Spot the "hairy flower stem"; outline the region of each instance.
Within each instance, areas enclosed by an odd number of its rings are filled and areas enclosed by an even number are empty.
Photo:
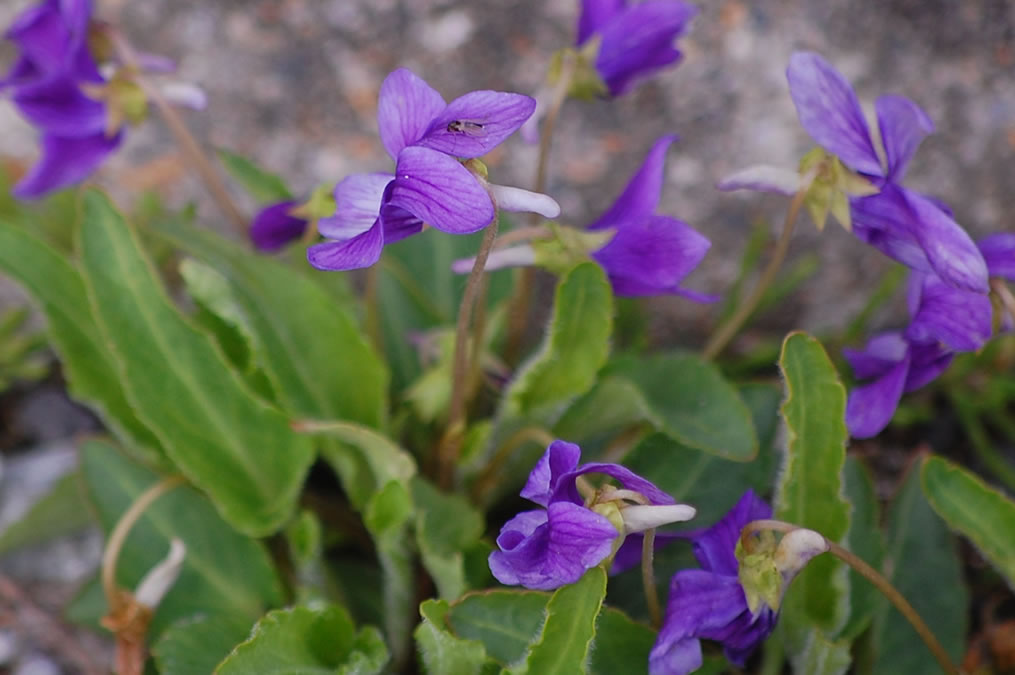
[[[159,112],[193,170],[197,173],[200,180],[220,209],[232,223],[239,233],[246,235],[249,222],[234,202],[220,176],[208,159],[180,116],[164,97],[156,86],[152,85],[142,74],[133,48],[119,32],[110,28],[109,33],[118,56],[124,65],[135,73],[135,80],[147,97]]]
[[[447,426],[438,448],[438,484],[446,490],[453,486],[455,468],[460,452],[466,424],[466,396],[468,388],[468,353],[469,331],[473,308],[482,286],[482,277],[486,262],[497,235],[498,217],[496,211],[493,220],[487,227],[474,263],[467,280],[457,319],[452,370],[452,385]],[[479,349],[479,345],[474,345],[473,349]]]
[[[785,259],[797,218],[806,196],[806,192],[802,190],[795,194],[789,206],[784,224],[772,256],[749,297],[742,301],[734,314],[711,336],[702,352],[702,357],[707,360],[712,360],[724,349],[737,332],[756,309],[774,280]]]
[[[557,81],[554,86],[540,133],[539,151],[533,189],[537,193],[544,193],[546,188],[549,159],[556,122],[571,85],[576,66],[573,56],[565,53],[562,58],[561,66]],[[529,304],[533,286],[534,270],[528,266],[517,271],[513,293],[508,303],[506,336],[504,359],[510,365],[514,365],[519,357],[529,313]],[[531,226],[538,222],[538,215],[532,215]]]
[[[862,559],[840,545],[825,538],[829,553],[840,559],[875,586],[910,623],[935,657],[943,671],[949,675],[961,675],[961,671],[952,663],[950,657],[930,629],[912,606],[898,590],[880,573]],[[796,525],[776,520],[756,520],[746,525],[741,532],[741,541],[746,550],[750,550],[751,541],[750,534],[766,530],[788,533],[801,528]]]
[[[644,531],[642,553],[641,574],[645,597],[652,625],[657,630],[662,626],[662,611],[659,600],[654,577],[654,545],[656,532],[654,528]]]

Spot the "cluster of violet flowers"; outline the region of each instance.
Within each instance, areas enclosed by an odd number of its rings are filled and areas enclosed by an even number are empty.
[[[577,581],[588,570],[603,564],[613,575],[639,564],[645,532],[666,524],[690,520],[697,514],[693,507],[678,503],[652,483],[616,463],[581,463],[579,446],[559,440],[552,443],[532,471],[520,495],[542,508],[519,513],[504,525],[496,541],[498,549],[489,555],[490,570],[501,583],[548,591]],[[827,550],[824,539],[810,530],[799,530],[783,537],[779,545],[760,554],[781,579],[774,590],[763,588],[737,556],[741,533],[749,523],[771,518],[771,507],[749,490],[724,517],[707,529],[661,534],[656,544],[688,539],[701,568],[678,571],[671,579],[666,613],[649,659],[650,675],[683,675],[699,668],[703,660],[700,639],[720,641],[729,660],[740,667],[775,627],[780,601],[789,583],[812,557]],[[605,484],[583,496],[578,483],[586,474],[600,474],[618,481],[620,488]]]

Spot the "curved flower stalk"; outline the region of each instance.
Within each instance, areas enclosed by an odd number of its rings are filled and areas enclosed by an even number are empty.
[[[675,504],[673,499],[654,485],[620,465],[608,463],[590,463],[579,465],[581,449],[576,445],[559,440],[552,443],[531,473],[520,495],[544,508],[520,513],[504,525],[497,539],[498,550],[489,555],[490,572],[502,583],[541,590],[550,590],[576,581],[588,570],[604,562],[616,551],[626,534],[654,528],[667,523],[689,520],[696,514],[692,506]],[[586,502],[577,489],[577,478],[588,473],[602,473],[621,483],[622,489],[605,486]]]
[[[951,287],[983,293],[987,292],[987,268],[981,253],[965,231],[937,201],[901,185],[907,166],[925,136],[935,130],[932,121],[918,105],[901,95],[883,95],[875,103],[881,146],[876,145],[856,95],[846,79],[819,54],[801,51],[792,55],[786,76],[801,124],[826,154],[809,154],[804,160],[799,174],[772,167],[754,167],[731,176],[719,184],[721,190],[749,189],[790,194],[807,191],[807,204],[820,228],[829,211],[860,239],[918,272],[934,274]]]
[[[649,672],[653,675],[685,675],[702,666],[701,638],[721,642],[728,660],[741,668],[754,650],[775,628],[781,599],[790,582],[812,557],[829,549],[822,536],[812,531],[800,529],[783,537],[777,546],[772,539],[761,537],[755,550],[748,552],[740,548],[741,532],[749,522],[770,518],[772,508],[749,490],[727,515],[710,528],[686,536],[692,539],[694,553],[702,569],[678,571],[672,579],[665,618],[649,658]]]
[[[426,224],[449,234],[468,234],[483,229],[494,219],[496,208],[533,211],[552,218],[559,215],[559,206],[547,196],[487,184],[484,167],[476,159],[506,140],[532,113],[536,103],[529,96],[493,91],[473,91],[447,104],[437,91],[404,67],[389,74],[381,87],[378,105],[378,124],[382,142],[396,164],[395,173],[356,174],[343,179],[335,188],[336,215],[319,221],[319,232],[333,241],[312,246],[307,252],[309,263],[322,270],[343,270],[366,267],[378,262],[383,246],[420,232]]]
[[[714,302],[718,297],[683,288],[679,285],[701,262],[712,244],[706,237],[681,220],[656,213],[663,184],[666,152],[677,136],[668,134],[656,141],[643,163],[615,202],[583,232],[557,227],[554,239],[539,239],[527,244],[495,250],[488,259],[487,270],[516,266],[538,265],[554,271],[566,269],[581,260],[592,258],[604,268],[616,295],[630,297],[670,294],[677,294],[699,302]],[[455,261],[451,269],[457,273],[466,273],[471,269],[472,259]],[[541,230],[537,233],[546,237],[548,232]]]
[[[0,93],[7,93],[23,116],[41,132],[42,158],[12,190],[16,197],[31,199],[84,180],[123,142],[125,123],[139,123],[147,112],[146,96],[127,70],[112,64],[101,64],[92,50],[94,45],[101,44],[101,28],[93,21],[91,0],[45,0],[21,12],[4,36],[18,47],[19,54],[8,73],[0,79]],[[204,96],[199,90],[178,83],[166,93],[175,94],[178,101],[194,107],[204,107]],[[146,56],[140,66],[160,72],[173,69],[173,63],[159,57]]]
[[[869,438],[881,432],[891,421],[902,395],[921,388],[939,376],[950,364],[956,353],[979,350],[992,335],[992,306],[988,295],[954,288],[934,275],[913,272],[910,278],[907,299],[912,322],[905,330],[883,333],[872,338],[862,350],[844,349],[844,355],[858,379],[868,382],[851,390],[847,404],[846,421],[851,434],[857,438]],[[978,245],[992,278],[1015,280],[1015,235],[1004,233],[989,236]]]

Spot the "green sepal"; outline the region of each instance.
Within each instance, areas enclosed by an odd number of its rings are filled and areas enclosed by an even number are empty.
[[[290,215],[316,221],[321,218],[329,217],[335,215],[336,209],[336,203],[333,195],[334,185],[322,184],[314,188],[308,200],[290,210]]]
[[[865,178],[847,168],[837,157],[818,147],[805,154],[800,163],[800,174],[804,176],[811,174],[813,178],[807,190],[805,204],[812,219],[819,230],[823,229],[829,214],[849,232],[852,227],[849,202],[850,196],[868,196],[878,193],[879,189]]]
[[[742,540],[738,538],[735,554],[739,562],[738,576],[752,615],[757,615],[763,602],[777,613],[781,602],[783,586],[783,579],[775,563],[776,544],[774,536],[769,530],[759,534],[754,540],[753,550],[749,552],[742,546]]]
[[[557,275],[562,275],[579,263],[589,260],[590,252],[602,248],[615,234],[614,230],[598,231],[587,231],[574,228],[557,226],[552,228],[555,236],[548,239],[538,239],[531,241],[535,264]]]
[[[573,67],[567,93],[569,97],[589,101],[609,96],[609,88],[598,72],[595,66],[601,44],[601,37],[595,36],[584,44],[580,49],[572,48],[567,48],[559,50],[553,54],[548,72],[547,81],[551,87],[556,85],[563,73],[565,59],[571,60]]]

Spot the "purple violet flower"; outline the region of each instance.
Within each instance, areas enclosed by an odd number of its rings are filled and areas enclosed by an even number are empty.
[[[691,535],[694,553],[702,569],[683,570],[676,573],[671,581],[669,598],[663,624],[649,658],[649,672],[653,675],[685,675],[702,666],[701,638],[722,642],[727,660],[741,667],[753,651],[774,629],[778,614],[764,602],[752,613],[739,575],[740,569],[736,549],[742,528],[750,522],[771,517],[771,508],[749,489],[727,515],[710,528]]]
[[[502,583],[540,590],[550,590],[576,581],[588,570],[600,564],[614,552],[623,534],[692,518],[695,512],[692,507],[675,504],[673,499],[650,482],[619,465],[607,463],[588,463],[579,466],[580,449],[577,445],[557,440],[550,445],[531,473],[520,495],[544,508],[520,513],[504,525],[496,541],[499,550],[489,556],[490,571]],[[622,490],[599,489],[595,504],[587,505],[577,489],[576,478],[587,473],[601,473],[613,477],[623,486]],[[647,502],[643,505],[628,505],[617,501],[633,498]]]
[[[792,56],[787,70],[790,92],[803,127],[820,146],[837,157],[847,166],[872,182],[879,190],[878,194],[850,199],[853,232],[863,241],[877,248],[890,257],[920,272],[935,274],[950,286],[977,292],[987,292],[987,269],[982,255],[965,230],[931,199],[901,185],[908,164],[924,137],[935,130],[932,121],[918,105],[903,96],[885,95],[878,98],[875,107],[885,162],[880,158],[856,95],[846,79],[817,53],[799,52]]]
[[[265,252],[273,252],[279,250],[287,244],[303,236],[309,220],[291,214],[292,210],[299,205],[297,201],[287,200],[264,207],[255,215],[250,226],[249,235],[255,247],[259,250]]]
[[[449,234],[468,234],[485,228],[495,217],[495,203],[503,210],[530,210],[555,218],[560,208],[551,198],[514,188],[489,185],[458,159],[474,159],[492,150],[522,125],[535,109],[534,99],[518,94],[490,91],[473,91],[447,104],[439,93],[412,72],[403,68],[390,73],[381,86],[378,104],[378,124],[382,143],[396,163],[395,173],[358,174],[347,177],[335,187],[336,216],[319,220],[319,233],[333,241],[309,247],[307,260],[320,270],[345,270],[370,266],[379,259],[383,246],[422,231],[424,223]]]
[[[610,95],[616,97],[628,91],[635,82],[679,61],[683,54],[673,45],[677,38],[683,35],[697,10],[695,6],[680,0],[651,0],[627,7],[626,0],[583,0],[575,44],[580,47],[595,39],[600,40],[594,63],[596,70],[608,89]]]
[[[998,233],[989,236],[979,241],[978,246],[985,260],[990,276],[1015,281],[1015,233]]]
[[[81,181],[94,171],[122,141],[122,132],[107,134],[107,107],[105,103],[90,97],[83,91],[81,85],[103,84],[104,80],[88,48],[88,34],[92,8],[89,0],[46,0],[21,12],[4,36],[19,47],[19,55],[10,70],[0,81],[0,91],[10,90],[13,101],[24,116],[42,132],[42,158],[15,187],[12,193],[21,198],[38,198],[46,193]]]

